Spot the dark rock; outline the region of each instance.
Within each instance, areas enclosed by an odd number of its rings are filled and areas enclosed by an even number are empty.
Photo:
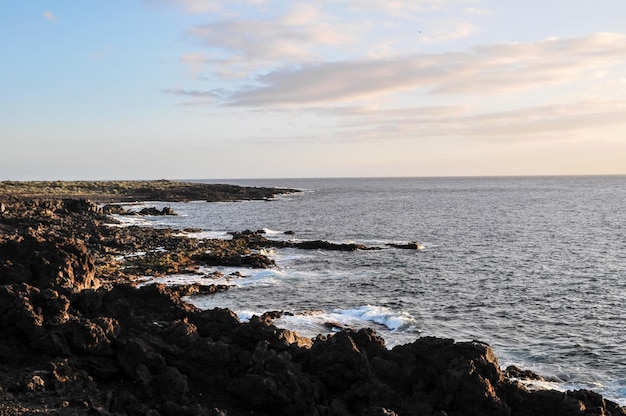
[[[111,204],[107,204],[102,207],[102,211],[104,214],[111,215],[109,214],[123,215],[127,214],[127,212],[123,207],[122,205]]]
[[[91,201],[84,199],[63,199],[63,208],[69,213],[102,213],[102,209],[98,205]]]
[[[352,384],[357,382],[366,380],[370,375],[370,368],[367,356],[364,352],[360,351],[353,338],[346,332],[340,332],[330,336],[326,339],[318,338],[311,347],[306,370],[319,378],[328,389],[339,392],[349,389]]]
[[[395,411],[381,407],[373,406],[375,407],[370,407],[365,410],[365,411],[361,413],[361,416],[398,416],[398,415]]]
[[[95,276],[95,270],[94,261],[85,244],[79,240],[61,240],[57,242],[43,241],[36,237],[28,236],[22,238],[12,239],[0,245],[0,283],[23,282],[32,284],[40,288],[52,288],[66,292],[77,292],[84,289],[98,287],[100,283]]]
[[[275,262],[266,256],[260,254],[254,253],[243,255],[239,253],[205,253],[194,256],[194,260],[202,264],[211,265],[218,265],[242,267],[261,268],[268,268],[275,265]]]
[[[420,250],[424,249],[424,247],[421,243],[417,242],[410,242],[408,243],[399,244],[397,243],[388,243],[387,245],[395,248],[404,249],[416,250]]]
[[[198,242],[174,236],[171,230],[105,227],[103,214],[87,201],[22,201],[6,203],[0,227],[0,414],[40,414],[43,405],[61,415],[241,415],[245,414],[274,415],[428,415],[435,416],[626,415],[624,409],[591,391],[530,391],[516,380],[541,376],[512,366],[503,373],[489,345],[426,337],[388,350],[383,339],[370,329],[346,330],[311,340],[272,324],[285,312],[272,310],[243,323],[228,309],[200,310],[182,299],[200,293],[209,294],[221,289],[214,285],[185,285],[173,287],[157,284],[137,287],[129,268],[112,270],[113,256],[139,251],[179,250],[177,261],[182,264],[184,258],[209,259],[221,265],[250,263],[256,254],[265,268],[272,263],[252,250],[264,247],[291,247],[344,250],[366,249],[358,245],[338,245],[322,241],[299,243],[267,240],[262,232],[252,231],[233,233],[233,240]]]
[[[240,326],[240,321],[237,315],[229,309],[225,309],[215,308],[216,309],[202,311],[189,317],[189,321],[194,324],[199,335],[214,339],[218,339],[223,336],[230,333]]]
[[[291,242],[289,245],[292,247],[303,249],[319,249],[324,250],[345,251],[368,250],[376,250],[380,248],[366,246],[366,245],[350,243],[342,243],[338,244],[320,240],[312,240],[314,241],[295,242]]]
[[[189,389],[188,388],[187,377],[181,373],[177,368],[167,366],[160,373],[150,380],[150,385],[151,395],[158,397],[165,401],[172,401],[180,403],[182,402]]]
[[[520,368],[516,366],[508,366],[504,371],[504,375],[509,378],[514,378],[522,380],[531,380],[544,381],[548,379],[544,377],[529,370],[525,370]]]
[[[147,207],[149,208],[144,208],[137,212],[136,213],[137,215],[156,216],[162,216],[167,215],[174,216],[178,215],[173,211],[173,209],[169,207],[165,207],[161,210],[156,209],[158,208],[152,207]]]

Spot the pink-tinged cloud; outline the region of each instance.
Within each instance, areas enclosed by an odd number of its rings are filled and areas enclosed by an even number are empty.
[[[581,79],[588,71],[608,68],[626,59],[626,35],[616,34],[597,34],[577,39],[551,39],[535,43],[505,44],[476,48],[469,51],[399,57],[387,59],[367,59],[349,61],[309,63],[296,68],[280,69],[269,72],[256,78],[256,87],[234,92],[230,98],[230,105],[255,107],[262,106],[287,106],[349,102],[398,92],[415,91],[431,94],[498,94],[550,85],[569,83]]]
[[[43,16],[49,21],[54,23],[58,22],[58,20],[56,16],[50,11],[44,11]]]

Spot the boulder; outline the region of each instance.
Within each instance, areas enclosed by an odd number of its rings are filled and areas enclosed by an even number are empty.
[[[97,288],[100,284],[95,275],[95,268],[94,261],[85,244],[81,240],[63,239],[56,241],[47,241],[32,235],[14,238],[0,244],[0,283],[25,282],[40,288],[51,288],[68,293],[77,292],[89,288]]]

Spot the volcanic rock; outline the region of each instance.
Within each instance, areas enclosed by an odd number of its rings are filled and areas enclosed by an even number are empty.
[[[185,250],[190,258],[222,264],[253,258],[256,244],[267,244],[257,233],[237,235],[230,241],[199,243],[175,236],[171,230],[105,227],[102,213],[86,202],[22,201],[6,202],[0,226],[0,414],[115,415],[263,415],[424,415],[435,416],[626,415],[626,410],[590,391],[530,391],[516,380],[525,370],[503,372],[488,344],[427,337],[388,350],[383,339],[370,329],[344,330],[312,340],[273,325],[282,312],[270,312],[243,322],[228,309],[199,310],[182,298],[205,289],[195,286],[170,287],[160,284],[137,285],[125,269],[117,268],[116,275],[104,266],[114,262],[111,252],[126,254],[130,251]]]

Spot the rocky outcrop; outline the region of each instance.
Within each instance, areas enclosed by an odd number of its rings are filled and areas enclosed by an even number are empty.
[[[241,232],[230,232],[234,240],[240,242],[248,247],[259,248],[273,247],[278,248],[295,248],[311,250],[355,251],[358,250],[380,250],[380,248],[354,243],[333,243],[328,241],[320,240],[294,241],[271,240],[266,238],[262,230],[258,231],[245,230]],[[289,235],[293,233],[289,231]]]
[[[110,202],[155,201],[181,201],[200,200],[211,201],[266,200],[280,194],[300,192],[298,190],[285,188],[245,187],[227,184],[213,184],[159,180],[153,181],[25,181],[21,182],[13,181],[0,181],[0,196],[23,198],[49,198],[52,194],[58,198],[87,199]]]
[[[155,207],[149,207],[143,208],[138,211],[129,210],[125,209],[122,205],[112,204],[107,204],[102,207],[102,212],[106,214],[124,215],[155,216],[177,216],[177,213],[170,207],[164,207],[160,210]]]
[[[0,243],[0,283],[17,282],[33,285],[40,288],[53,288],[67,292],[78,292],[84,289],[99,287],[99,281],[95,276],[94,260],[82,241],[61,239],[57,241],[47,241],[39,237],[29,234]]]
[[[414,250],[423,250],[424,248],[423,244],[422,244],[418,242],[409,242],[407,243],[388,243],[387,245],[391,247],[396,248]]]
[[[364,415],[491,415],[495,416],[566,415],[626,415],[624,409],[590,391],[530,391],[514,379],[529,375],[520,369],[503,372],[490,346],[480,342],[459,342],[436,338],[421,338],[412,343],[388,349],[384,341],[370,329],[346,330],[311,340],[272,324],[282,314],[272,311],[242,323],[234,313],[225,309],[201,310],[185,302],[182,298],[201,290],[207,293],[224,289],[211,285],[170,287],[156,284],[138,287],[129,277],[123,282],[102,274],[97,262],[106,257],[105,248],[123,247],[148,249],[140,245],[178,247],[188,244],[164,231],[132,237],[99,224],[98,213],[90,204],[51,203],[25,209],[30,215],[21,218],[8,202],[0,226],[0,414],[113,415],[151,416],[164,415]],[[243,251],[251,249],[238,240],[216,244],[214,251],[226,243],[233,250],[240,244]]]

